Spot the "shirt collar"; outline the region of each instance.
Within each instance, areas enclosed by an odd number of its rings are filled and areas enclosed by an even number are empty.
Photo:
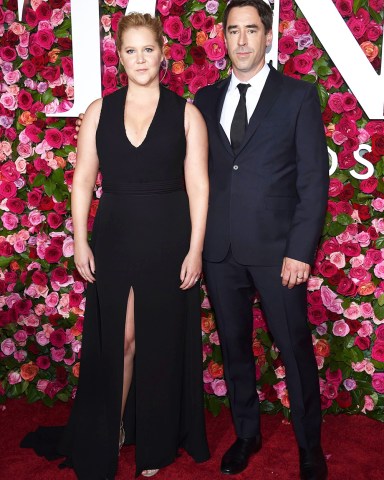
[[[270,71],[270,68],[266,62],[263,67],[259,72],[246,82],[240,81],[232,71],[230,84],[228,89],[228,93],[232,92],[237,89],[237,85],[240,83],[246,83],[251,85],[251,87],[259,88],[263,86]]]

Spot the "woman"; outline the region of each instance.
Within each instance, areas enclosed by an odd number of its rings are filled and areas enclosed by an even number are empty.
[[[119,450],[123,442],[136,444],[136,474],[152,475],[175,460],[179,446],[183,448],[198,462],[207,460],[209,456],[204,427],[201,350],[199,280],[202,266],[201,257],[208,202],[207,155],[207,134],[205,124],[198,110],[179,96],[159,85],[159,70],[163,57],[163,39],[160,21],[147,14],[131,14],[121,19],[117,34],[117,46],[121,63],[127,73],[129,86],[91,104],[87,110],[79,132],[77,162],[73,181],[72,200],[76,267],[88,284],[79,385],[72,413],[59,449],[69,457],[80,479],[114,478],[117,469]],[[103,179],[103,191],[94,225],[91,246],[87,243],[87,220],[96,177],[100,166]]]

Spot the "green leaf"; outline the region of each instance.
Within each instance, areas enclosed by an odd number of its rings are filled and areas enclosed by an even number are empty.
[[[35,178],[32,185],[36,187],[42,186],[45,182],[46,178],[42,173],[38,173]]]
[[[51,178],[56,184],[63,185],[64,183],[64,172],[62,168],[57,168],[59,169],[54,170],[51,176]]]
[[[383,320],[384,318],[384,306],[380,305],[378,304],[380,303],[376,303],[374,306],[374,311],[375,315],[379,320]]]
[[[326,77],[332,74],[332,70],[327,66],[320,66],[317,70],[317,72],[320,77]]]
[[[47,178],[44,185],[45,192],[48,196],[52,196],[56,188],[56,184],[55,183],[51,178]]]
[[[364,2],[364,0],[354,0],[353,9],[354,14],[356,15],[357,11],[360,9]]]
[[[346,226],[341,224],[337,222],[334,222],[329,225],[328,230],[329,235],[334,236],[336,236],[340,234],[345,230]]]
[[[262,412],[273,412],[275,409],[276,408],[274,404],[273,403],[266,400],[262,402],[261,403],[260,405]]]
[[[376,247],[377,249],[381,249],[384,248],[384,237],[379,237],[375,242]]]
[[[376,22],[376,23],[381,24],[383,19],[382,20],[382,16],[377,12],[371,8],[368,8],[370,15]]]
[[[8,257],[0,256],[0,268],[6,268],[10,264],[13,259],[13,257]]]
[[[310,83],[315,83],[316,81],[316,77],[313,75],[308,75],[308,74],[301,77],[301,79]]]
[[[384,294],[381,294],[379,298],[378,299],[378,303],[380,306],[384,306]]]
[[[347,214],[344,213],[337,215],[337,222],[342,225],[346,225],[345,226],[349,225],[353,223],[353,219]]]
[[[217,397],[213,395],[205,395],[205,401],[207,409],[215,416],[219,415],[219,414],[221,410],[222,404],[221,400]]]
[[[55,97],[53,96],[52,91],[51,89],[47,89],[44,93],[41,98],[42,103],[46,105],[50,103],[54,100]]]
[[[324,86],[319,83],[316,84],[318,85],[316,85],[319,97],[322,110],[324,110],[328,102],[328,93]]]

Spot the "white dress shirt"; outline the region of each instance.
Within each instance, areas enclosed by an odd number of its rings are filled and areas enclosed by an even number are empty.
[[[246,100],[248,123],[259,100],[262,90],[263,89],[267,78],[270,71],[269,67],[266,63],[259,72],[247,82],[241,82],[232,72],[230,83],[225,98],[221,114],[220,123],[224,130],[230,142],[230,131],[232,122],[240,97],[240,93],[237,87],[238,83],[244,83],[252,85],[247,89],[246,96]]]

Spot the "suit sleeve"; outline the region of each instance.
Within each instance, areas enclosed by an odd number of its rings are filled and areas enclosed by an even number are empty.
[[[297,180],[296,184],[299,201],[296,207],[288,238],[285,256],[311,264],[313,263],[316,250],[324,222],[327,205],[329,181],[329,161],[319,100],[316,87],[311,85],[303,99],[297,120],[295,140],[296,150]]]

